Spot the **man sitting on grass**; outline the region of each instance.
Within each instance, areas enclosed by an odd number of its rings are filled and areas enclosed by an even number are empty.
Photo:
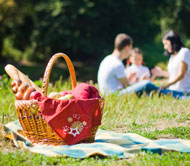
[[[132,48],[133,41],[131,37],[127,34],[121,33],[116,36],[114,44],[114,49],[112,53],[104,58],[100,64],[98,72],[98,85],[101,93],[104,94],[108,94],[112,93],[119,92],[119,94],[124,94],[132,92],[134,92],[138,94],[142,94],[143,90],[144,91],[148,93],[153,90],[157,90],[158,88],[153,84],[150,81],[144,80],[128,87],[130,79],[134,79],[132,78],[136,75],[131,75],[128,79],[125,73],[125,67],[122,61],[128,57]]]

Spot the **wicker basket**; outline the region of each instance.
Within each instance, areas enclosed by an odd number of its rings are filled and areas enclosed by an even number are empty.
[[[34,100],[17,100],[16,99],[15,104],[17,110],[17,114],[21,125],[28,139],[33,143],[38,143],[56,145],[64,145],[65,143],[63,139],[55,132],[52,129],[40,114],[40,110],[38,105],[38,101]],[[42,94],[43,96],[47,96],[47,92],[48,88],[50,74],[54,63],[59,57],[63,57],[65,60],[67,64],[70,74],[72,86],[72,90],[76,85],[76,78],[75,71],[73,65],[68,56],[62,53],[58,53],[54,55],[53,55],[48,64],[45,71],[43,79]],[[80,142],[87,143],[94,142],[94,138],[98,128],[98,126],[92,128],[92,135],[88,138]],[[99,104],[101,112],[102,113],[104,105],[104,99],[100,98],[99,100]]]

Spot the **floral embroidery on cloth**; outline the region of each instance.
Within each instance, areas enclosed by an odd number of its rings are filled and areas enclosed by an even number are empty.
[[[92,129],[95,127],[100,125],[102,116],[101,111],[101,106],[98,99],[79,99],[61,100],[51,99],[47,97],[42,97],[38,103],[39,107],[44,118],[47,122],[58,135],[63,138],[67,145],[71,145],[90,137],[92,134]]]

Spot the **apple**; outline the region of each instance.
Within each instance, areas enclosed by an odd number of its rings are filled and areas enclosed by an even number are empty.
[[[61,96],[60,95],[58,92],[52,92],[48,95],[48,97],[53,99],[57,99]]]
[[[72,94],[72,90],[68,90],[66,91],[62,91],[58,94],[60,94],[60,96],[64,96],[68,94]]]
[[[40,92],[36,91],[33,91],[30,95],[30,99],[35,99],[36,100],[42,96]]]
[[[59,97],[58,99],[61,100],[66,100],[73,99],[75,97],[73,95],[69,94],[67,94],[67,95]]]

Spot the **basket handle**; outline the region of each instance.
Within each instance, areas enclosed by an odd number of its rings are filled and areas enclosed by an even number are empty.
[[[43,79],[42,90],[42,94],[43,96],[47,96],[47,92],[49,83],[49,79],[52,68],[55,62],[59,57],[63,57],[67,64],[67,66],[69,70],[72,86],[72,90],[75,86],[76,88],[76,76],[74,67],[70,59],[66,54],[62,53],[57,53],[53,55],[49,61],[46,67]]]

